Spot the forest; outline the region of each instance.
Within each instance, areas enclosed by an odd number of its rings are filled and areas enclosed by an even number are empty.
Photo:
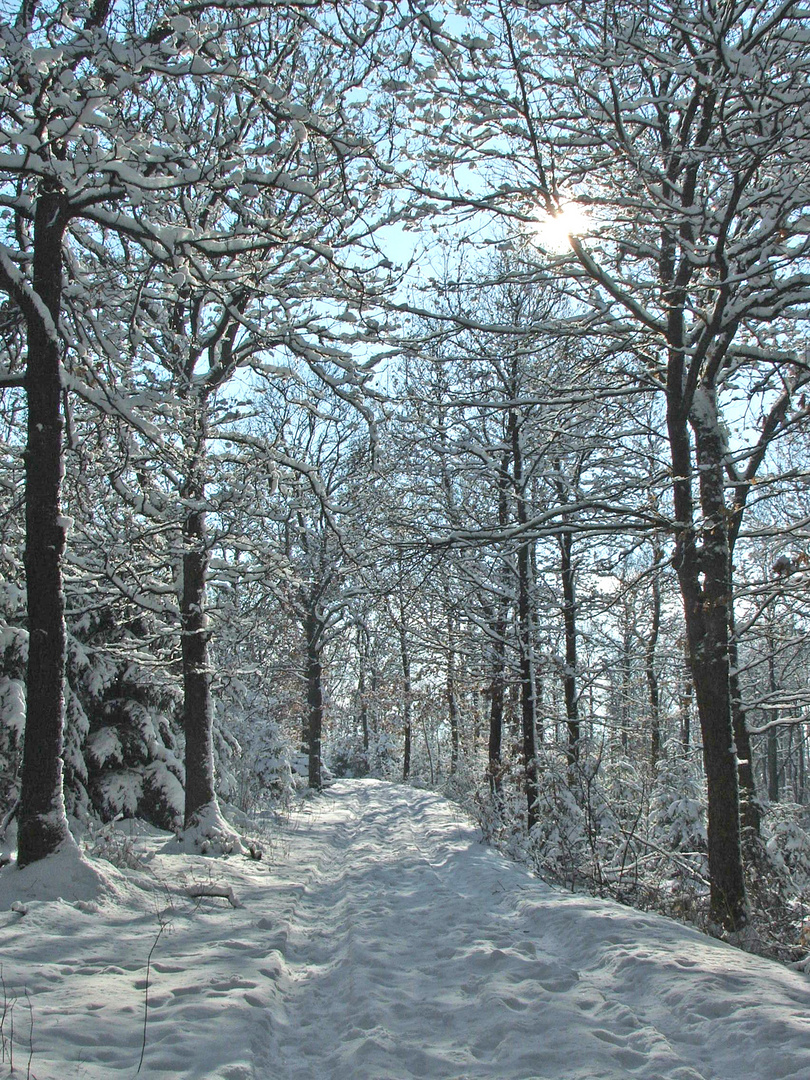
[[[21,869],[74,845],[100,844],[110,823],[136,817],[181,837],[189,852],[262,854],[248,839],[251,818],[345,777],[393,780],[448,794],[475,816],[487,838],[551,882],[670,915],[771,957],[800,962],[810,939],[809,653],[810,405],[810,12],[794,0],[327,0],[0,0],[0,840]]]

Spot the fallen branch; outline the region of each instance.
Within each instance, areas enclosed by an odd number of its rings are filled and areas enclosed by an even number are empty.
[[[187,895],[193,898],[206,897],[219,897],[227,899],[233,908],[240,908],[242,905],[235,895],[233,888],[229,886],[210,884],[195,884],[187,887],[186,891]]]

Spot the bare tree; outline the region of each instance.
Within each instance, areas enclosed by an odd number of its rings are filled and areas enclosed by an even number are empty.
[[[809,17],[801,4],[648,4],[611,3],[543,5],[537,13],[497,3],[476,8],[471,34],[431,29],[442,37],[440,94],[452,108],[453,131],[432,146],[433,161],[446,172],[473,159],[490,167],[495,184],[460,182],[452,194],[447,184],[434,184],[435,194],[468,214],[492,210],[534,232],[549,251],[537,269],[562,275],[583,306],[583,327],[609,335],[638,356],[637,376],[664,398],[671,463],[673,564],[678,574],[709,789],[709,850],[712,920],[730,931],[746,923],[739,806],[740,779],[750,788],[748,741],[732,682],[733,550],[758,472],[773,440],[805,415],[798,396],[808,371],[783,334],[807,311],[810,283],[807,273],[810,139],[810,62],[802,43]],[[743,437],[731,438],[725,422],[743,394],[755,419]],[[558,228],[565,252],[544,240],[538,219]]]

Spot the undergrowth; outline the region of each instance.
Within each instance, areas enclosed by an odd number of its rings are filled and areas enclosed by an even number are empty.
[[[653,777],[628,762],[600,770],[581,765],[573,769],[563,753],[547,748],[540,757],[538,810],[540,818],[528,836],[526,825],[527,811],[522,772],[517,766],[503,768],[495,786],[480,780],[465,792],[453,791],[478,823],[485,840],[552,883],[616,901],[640,910],[658,912],[711,934],[716,932],[710,923],[706,830],[705,789],[694,766],[675,755],[661,761]],[[747,930],[733,941],[745,949],[810,971],[810,828],[806,808],[788,803],[763,807],[761,837],[746,839],[745,856],[749,914]]]

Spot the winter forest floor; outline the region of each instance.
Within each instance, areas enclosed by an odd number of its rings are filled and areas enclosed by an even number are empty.
[[[140,1076],[237,1080],[403,1080],[410,1078],[521,1080],[805,1080],[810,1074],[810,978],[735,949],[664,918],[552,888],[483,845],[456,806],[433,794],[376,781],[342,781],[317,798],[303,800],[258,863],[241,856],[213,859],[177,853],[177,845],[151,830],[121,842],[117,860],[136,864],[130,869],[58,856],[43,884],[38,866],[0,874],[0,930],[3,984],[0,1075],[55,1080],[135,1077],[143,1048]],[[230,887],[233,897],[191,897],[194,886]]]

